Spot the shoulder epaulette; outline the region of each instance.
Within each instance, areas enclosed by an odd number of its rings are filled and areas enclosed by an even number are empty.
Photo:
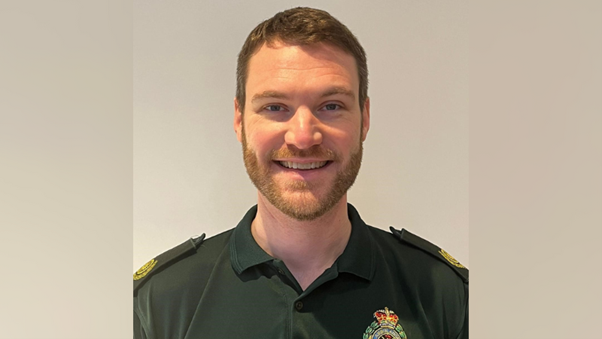
[[[390,227],[391,232],[401,241],[409,244],[430,254],[441,261],[445,263],[453,269],[462,279],[466,283],[468,283],[468,277],[469,273],[468,269],[451,256],[450,254],[434,244],[420,237],[415,235],[404,229],[400,231],[392,227]]]
[[[135,272],[133,276],[134,282],[134,294],[141,287],[148,278],[157,272],[175,262],[186,255],[196,250],[204,240],[206,234],[203,234],[196,238],[192,238],[152,259]]]

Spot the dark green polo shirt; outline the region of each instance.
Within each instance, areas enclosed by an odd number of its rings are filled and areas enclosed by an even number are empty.
[[[134,306],[134,338],[177,338],[340,338],[350,339],[375,338],[448,339],[468,338],[468,284],[450,264],[419,247],[404,242],[391,233],[366,225],[352,206],[348,204],[348,213],[353,228],[347,247],[335,263],[304,291],[282,261],[265,253],[253,239],[250,227],[257,210],[256,206],[250,209],[236,228],[205,240],[198,248],[165,267],[160,267],[135,291]]]

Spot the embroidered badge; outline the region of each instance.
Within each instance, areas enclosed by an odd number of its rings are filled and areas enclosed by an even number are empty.
[[[453,265],[459,268],[467,268],[461,264],[454,258],[448,253],[442,249],[440,249],[439,254],[440,254],[449,262]]]
[[[393,311],[386,308],[383,310],[379,310],[374,313],[376,320],[370,324],[363,335],[363,339],[408,339],[402,327],[398,322],[399,318]]]
[[[152,259],[144,265],[137,271],[134,274],[132,279],[137,280],[141,279],[149,273],[154,267],[157,263],[157,260],[153,259]]]

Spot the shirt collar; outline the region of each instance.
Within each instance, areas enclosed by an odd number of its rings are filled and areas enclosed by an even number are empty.
[[[339,257],[336,262],[337,268],[339,272],[347,272],[368,280],[372,279],[376,268],[375,261],[375,256],[374,241],[367,226],[361,218],[355,208],[350,204],[348,204],[348,216],[352,226],[352,230],[349,241],[343,253]],[[257,204],[247,212],[234,230],[229,244],[232,264],[235,271],[239,274],[251,267],[274,259],[259,246],[254,239],[251,232],[251,224],[255,217],[257,212]]]
[[[257,205],[253,205],[249,210],[235,228],[231,237],[229,246],[232,265],[238,275],[248,268],[274,259],[259,246],[254,239],[251,232],[251,225],[257,213]]]
[[[338,271],[350,273],[371,281],[376,269],[375,256],[375,247],[373,238],[367,226],[361,218],[357,210],[351,204],[347,204],[348,210],[348,216],[352,226],[352,231],[347,245],[344,251],[337,260]]]

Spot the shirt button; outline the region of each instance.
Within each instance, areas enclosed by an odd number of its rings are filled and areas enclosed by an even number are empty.
[[[303,308],[303,303],[302,301],[298,301],[295,303],[295,307],[297,311],[301,311]]]
[[[279,274],[284,275],[285,275],[285,273],[282,269],[278,268],[277,270]]]

